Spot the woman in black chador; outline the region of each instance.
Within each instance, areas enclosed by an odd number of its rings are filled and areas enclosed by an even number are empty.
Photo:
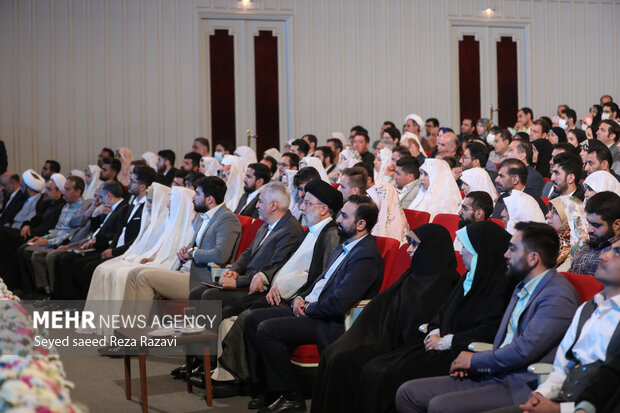
[[[412,257],[410,269],[391,287],[372,300],[348,332],[323,352],[315,382],[311,412],[395,412],[394,398],[398,387],[406,381],[417,378],[448,374],[451,361],[473,341],[492,341],[500,322],[512,290],[506,280],[504,255],[511,236],[495,223],[487,221],[471,224],[456,233],[463,246],[463,259],[469,272],[459,279],[456,270],[456,261],[451,239],[447,230],[439,225],[429,224],[418,227],[408,234]],[[428,336],[419,332],[419,325],[430,321]]]

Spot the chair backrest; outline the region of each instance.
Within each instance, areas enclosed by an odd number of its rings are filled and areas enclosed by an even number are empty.
[[[545,205],[546,206],[548,206],[550,199],[551,198],[543,198],[545,197],[541,198],[541,199]]]
[[[409,225],[410,229],[413,229],[421,225],[426,224],[430,222],[430,213],[423,211],[419,211],[408,209],[403,209],[406,218]]]
[[[376,236],[375,239],[382,258],[384,263],[384,273],[383,282],[380,291],[382,291],[387,288],[386,284],[388,280],[391,273],[392,269],[400,244],[398,240],[391,238]]]
[[[456,236],[456,232],[458,229],[458,223],[460,219],[459,215],[455,214],[437,214],[434,218],[432,222],[444,226],[449,231],[453,242]]]
[[[244,251],[250,246],[254,239],[258,230],[264,223],[264,221],[259,219],[252,219],[251,217],[236,215],[240,222],[242,227],[242,231],[241,238],[237,254],[235,261],[243,251]]]
[[[411,258],[407,252],[409,245],[405,243],[397,249],[392,267],[389,273],[386,271],[381,289],[382,291],[388,288],[396,282],[404,273],[411,265]]]
[[[579,274],[567,272],[560,273],[571,283],[577,292],[582,303],[590,299],[599,292],[603,289],[603,284],[601,283],[593,277],[588,275]]]
[[[340,185],[340,183],[331,183],[331,184],[334,188],[338,189]]]
[[[490,218],[490,220],[498,225],[499,225],[503,228],[505,228],[505,226],[502,219]]]

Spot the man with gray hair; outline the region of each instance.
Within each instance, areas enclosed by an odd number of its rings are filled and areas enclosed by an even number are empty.
[[[290,201],[290,194],[286,185],[276,181],[265,185],[258,197],[257,207],[260,219],[267,222],[259,228],[254,240],[248,249],[243,252],[229,270],[223,273],[219,281],[222,289],[208,287],[203,285],[196,287],[190,291],[190,300],[221,300],[223,306],[243,297],[249,292],[235,289],[257,289],[258,285],[268,286],[271,282],[275,273],[284,265],[302,232],[301,226],[288,209]]]

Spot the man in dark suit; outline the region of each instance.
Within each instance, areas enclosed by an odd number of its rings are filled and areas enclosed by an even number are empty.
[[[290,194],[285,184],[278,182],[272,182],[264,187],[257,198],[260,217],[267,222],[260,227],[253,242],[248,249],[243,252],[229,270],[221,274],[219,282],[223,290],[200,285],[190,291],[190,300],[222,300],[223,306],[248,295],[247,287],[251,290],[261,283],[269,284],[276,273],[286,261],[302,232],[301,225],[291,214],[288,208],[290,201]]]
[[[12,223],[13,218],[19,211],[25,202],[27,198],[26,192],[21,190],[19,175],[11,171],[8,171],[1,175],[0,176],[0,188],[2,191],[2,208],[0,214],[0,225],[3,225],[7,223]]]
[[[551,172],[551,177],[550,181],[553,182],[553,191],[550,198],[555,198],[564,195],[570,195],[582,201],[584,200],[585,192],[579,180],[582,169],[582,162],[580,156],[570,153],[563,152],[553,157],[553,166]]]
[[[337,221],[339,233],[346,241],[338,246],[331,255],[327,269],[307,288],[294,299],[291,306],[254,310],[246,317],[244,329],[246,347],[252,382],[257,386],[262,382],[267,389],[254,389],[281,394],[276,401],[260,410],[266,412],[305,411],[305,402],[302,395],[298,392],[290,361],[288,347],[292,345],[317,344],[320,351],[344,333],[344,314],[359,300],[372,297],[378,293],[382,281],[384,265],[374,238],[369,234],[377,219],[378,209],[368,196],[351,196],[343,207]],[[261,398],[256,393],[253,402],[259,406]]]
[[[259,218],[259,212],[257,208],[258,196],[262,187],[269,183],[271,178],[271,173],[269,167],[260,163],[253,163],[248,165],[243,179],[244,185],[244,193],[241,197],[237,206],[234,212],[236,214],[255,218]]]
[[[95,251],[86,253],[82,256],[78,254],[65,255],[60,258],[60,273],[57,272],[53,298],[60,299],[85,299],[88,291],[94,270],[99,264],[108,259],[122,255],[131,245],[139,233],[146,199],[146,191],[156,178],[156,172],[148,166],[136,166],[130,178],[129,185],[129,192],[136,197],[133,204],[129,206],[126,218],[120,219],[121,227],[113,236],[109,233],[95,236],[95,239],[104,238],[109,241],[109,245],[101,245],[103,241],[94,241]],[[103,251],[98,248],[103,247]]]
[[[491,218],[501,219],[502,212],[506,207],[504,199],[509,196],[513,190],[519,190],[533,197],[537,202],[542,212],[546,215],[548,209],[542,200],[531,191],[531,189],[525,186],[528,174],[528,170],[523,162],[514,158],[510,158],[501,162],[498,169],[498,175],[495,180],[496,186],[500,194],[495,204]]]
[[[509,145],[506,151],[506,156],[509,158],[514,158],[519,160],[527,166],[528,171],[526,184],[525,184],[527,191],[523,191],[530,194],[534,197],[537,198],[541,197],[542,191],[544,184],[544,180],[541,174],[531,165],[533,157],[533,151],[531,143],[520,140],[513,140]]]
[[[545,224],[521,221],[515,226],[516,232],[512,238],[506,256],[509,276],[521,280],[514,291],[495,338],[492,350],[475,353],[462,351],[450,367],[450,377],[440,377],[412,380],[400,386],[396,398],[398,412],[427,412],[484,411],[526,401],[537,381],[535,375],[526,371],[528,365],[537,361],[548,362],[553,360],[556,348],[564,335],[579,304],[579,298],[570,283],[554,269],[559,249],[559,239],[554,229]]]
[[[167,149],[158,152],[158,156],[156,165],[159,176],[159,180],[162,184],[167,186],[171,186],[174,176],[177,170],[174,166],[175,161],[176,157],[174,151]]]

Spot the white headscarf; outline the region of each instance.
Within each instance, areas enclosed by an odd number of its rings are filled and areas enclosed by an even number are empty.
[[[606,171],[599,170],[591,174],[584,179],[584,184],[591,188],[595,193],[606,191],[610,191],[615,193],[620,196],[620,184],[616,178],[610,173]]]
[[[200,164],[200,168],[204,170],[204,176],[216,176],[219,169],[222,165],[214,158],[209,156],[201,157]]]
[[[229,154],[223,156],[222,165],[225,166],[230,166],[230,170],[226,181],[227,189],[224,201],[227,207],[233,211],[235,210],[244,191],[243,186],[244,188],[243,178],[245,171],[242,159],[235,155],[227,155]]]
[[[400,140],[400,144],[409,148],[411,143],[411,139],[417,143],[419,152],[425,157],[427,157],[426,153],[424,151],[418,136],[411,132],[407,131],[402,135]]]
[[[141,159],[147,162],[148,166],[149,166],[157,171],[157,163],[158,155],[152,152],[148,151],[141,155]]]
[[[72,169],[69,174],[68,176],[80,177],[81,178],[85,181],[86,177],[84,171],[83,171],[79,169]]]
[[[374,183],[378,184],[382,183],[385,176],[385,173],[391,161],[392,154],[392,150],[386,148],[382,148],[379,152],[379,158],[381,163],[379,171],[374,168]]]
[[[483,191],[488,193],[491,197],[494,203],[497,199],[498,195],[496,188],[488,174],[483,168],[475,167],[463,171],[462,173],[461,180],[468,185],[470,191]]]
[[[340,154],[339,162],[336,167],[337,169],[342,170],[351,167],[357,163],[361,161],[361,157],[354,150],[350,148],[345,148]]]
[[[280,161],[282,155],[278,149],[274,148],[268,148],[264,153],[264,155],[270,156],[277,160],[275,161]]]
[[[429,177],[429,186],[426,190],[422,185],[416,197],[409,206],[408,209],[428,212],[431,216],[431,219],[436,215],[440,213],[457,214],[462,198],[460,192],[448,163],[442,160],[428,158],[419,170],[426,172]]]
[[[192,225],[195,215],[192,199],[195,193],[192,189],[176,186],[171,189],[169,213],[164,223],[164,233],[168,236],[163,236],[158,244],[153,245],[150,249],[143,254],[144,257],[154,258],[154,260],[146,265],[169,269],[171,270],[178,267],[179,263],[177,253],[180,248],[189,244],[194,235]]]
[[[150,216],[146,225],[141,225],[140,231],[136,239],[128,249],[120,258],[125,262],[138,263],[143,258],[147,258],[143,254],[148,251],[161,242],[161,238],[164,238],[164,223],[168,215],[169,208],[168,206],[170,198],[171,188],[158,183],[153,183],[153,196],[151,204]],[[146,223],[143,217],[142,224]]]
[[[505,203],[508,215],[508,221],[505,229],[512,235],[516,232],[514,228],[516,223],[520,222],[535,221],[533,222],[545,223],[545,217],[540,208],[536,200],[531,196],[521,191],[512,189],[510,196],[504,198]]]
[[[388,183],[383,183],[375,185],[367,190],[367,194],[373,199],[379,210],[377,222],[371,231],[371,235],[393,238],[401,242],[406,242],[405,234],[409,231],[409,226],[400,205],[398,194],[394,186]]]
[[[93,199],[96,191],[101,182],[99,178],[101,169],[98,165],[87,165],[91,175],[91,183],[87,184],[84,192],[83,196],[84,200]]]
[[[322,180],[328,183],[330,182],[325,169],[322,163],[318,158],[314,157],[310,157],[306,156],[300,162],[299,170],[305,167],[301,164],[304,164],[308,167],[312,167],[317,170]]]
[[[255,163],[257,162],[257,158],[256,154],[254,150],[247,146],[240,146],[235,149],[234,154],[238,156],[242,159],[243,163],[243,171],[244,173],[249,164]]]

